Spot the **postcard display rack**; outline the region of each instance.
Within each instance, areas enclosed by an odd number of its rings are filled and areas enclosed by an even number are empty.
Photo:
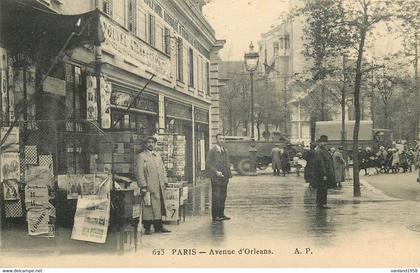
[[[163,220],[170,222],[174,222],[179,223],[181,217],[185,222],[185,202],[188,197],[188,188],[187,183],[185,180],[185,147],[186,143],[185,136],[174,134],[159,134],[156,136],[157,140],[156,151],[160,153],[168,175],[168,185],[165,191],[165,205],[166,215]]]
[[[1,128],[1,138],[8,134],[1,148],[0,186],[2,227],[25,229],[26,234],[32,238],[36,238],[34,249],[43,245],[57,248],[66,247],[68,240],[81,243],[94,242],[94,248],[99,247],[105,243],[108,248],[119,250],[135,249],[137,244],[137,226],[141,217],[139,190],[120,187],[115,181],[114,173],[132,173],[133,150],[133,136],[110,135],[104,132],[93,123],[81,120],[82,121],[35,121],[19,122],[18,126],[11,129],[7,127]],[[8,248],[7,240],[3,240],[2,247]],[[50,237],[48,241],[40,237]],[[45,244],[36,240],[44,240]],[[133,240],[127,240],[128,236]]]

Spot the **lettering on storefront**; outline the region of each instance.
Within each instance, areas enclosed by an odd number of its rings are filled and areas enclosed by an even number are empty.
[[[187,105],[168,100],[165,104],[165,108],[167,116],[169,116],[182,119],[192,120],[192,107]]]
[[[128,61],[145,69],[149,69],[153,72],[169,80],[171,76],[171,65],[169,57],[158,51],[139,39],[133,36],[123,29],[115,25],[108,19],[104,17],[101,17],[101,24],[104,34],[105,40],[103,44],[103,50],[108,51],[111,53],[115,53],[124,58]]]
[[[208,111],[195,108],[195,121],[207,124],[209,123],[209,113]]]
[[[135,98],[136,94],[128,89],[113,84],[112,87],[111,104],[119,106],[127,107],[132,103]],[[132,106],[133,109],[145,110],[151,112],[158,113],[158,102],[157,97],[149,94],[144,93],[139,96],[137,100]]]

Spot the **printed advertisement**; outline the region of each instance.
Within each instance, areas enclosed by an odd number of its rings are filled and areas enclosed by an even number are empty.
[[[13,179],[19,181],[20,181],[20,165],[19,154],[17,153],[13,153],[10,152],[6,153],[2,153],[1,156],[0,160],[1,164],[1,178],[4,182],[4,180],[9,180]]]
[[[180,189],[178,188],[167,188],[165,191],[165,202],[164,200],[166,212],[166,216],[164,220],[169,221],[175,221],[179,220],[179,208],[180,202],[179,204],[180,198]]]
[[[87,76],[86,80],[87,82],[87,87],[86,92],[87,92],[86,96],[87,100],[87,115],[86,119],[92,121],[96,121],[98,118],[97,100],[96,93],[96,77],[92,76]]]
[[[5,201],[15,201],[19,199],[19,186],[17,181],[15,180],[6,180],[4,181],[3,182],[3,197]]]
[[[5,140],[1,148],[2,152],[18,152],[19,150],[19,127],[13,127],[10,133]],[[6,134],[9,129],[9,127],[2,127],[0,133],[2,141]]]
[[[75,240],[87,241],[97,243],[105,243],[107,236],[108,227],[109,223],[110,211],[110,201],[109,197],[104,197],[91,195],[89,196],[85,196],[78,198],[76,211],[74,219],[74,224],[72,232],[71,238]]]
[[[111,89],[112,91],[111,83],[106,80],[105,78],[101,78],[101,116],[102,128],[109,129],[111,126],[111,107],[110,109],[111,101]]]
[[[53,178],[51,171],[51,169],[45,166],[30,166],[29,168],[25,170],[25,181],[28,185],[35,186],[52,186]]]
[[[88,195],[107,195],[111,188],[111,178],[109,174],[105,173],[98,173],[96,174],[76,174],[58,175],[58,187],[62,189],[66,189],[67,193],[67,199],[77,199],[79,195],[85,196]]]

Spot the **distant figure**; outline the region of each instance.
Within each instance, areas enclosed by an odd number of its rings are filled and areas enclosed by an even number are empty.
[[[290,167],[291,169],[290,162],[290,157],[288,152],[286,148],[282,150],[284,151],[283,152],[281,156],[281,167],[283,176],[290,172]]]
[[[386,151],[384,146],[380,146],[379,150],[376,155],[377,157],[379,168],[383,170],[384,172],[388,172],[387,155],[387,151]]]
[[[396,147],[393,151],[392,160],[392,171],[393,173],[397,173],[399,172],[400,164],[400,154],[398,149]]]
[[[315,188],[314,181],[314,164],[315,150],[316,144],[312,143],[310,145],[310,149],[304,152],[303,154],[303,158],[306,162],[306,164],[304,170],[304,178],[307,184],[308,183],[311,188]]]
[[[324,135],[321,135],[318,141],[318,147],[315,152],[314,166],[315,174],[315,185],[317,189],[317,194],[316,199],[317,207],[322,209],[326,208],[327,200],[328,188],[335,188],[335,176],[333,163],[333,159],[331,155],[328,151],[326,147],[328,141],[328,137]]]
[[[271,152],[272,159],[272,163],[273,175],[276,176],[280,176],[281,162],[282,151],[280,147],[280,144],[275,144],[275,148],[274,146]]]
[[[414,158],[415,170],[418,170],[417,182],[419,182],[420,184],[420,142],[417,142],[417,145],[416,145]]]
[[[346,163],[345,161],[342,153],[343,149],[342,147],[339,147],[339,149],[334,151],[333,156],[334,167],[335,175],[335,180],[337,187],[342,187],[341,182],[344,182],[345,180],[345,169]]]

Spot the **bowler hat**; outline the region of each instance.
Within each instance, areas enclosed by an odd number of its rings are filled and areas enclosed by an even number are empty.
[[[144,138],[143,141],[145,143],[150,139],[151,139],[155,142],[157,142],[157,138],[153,136],[148,136]]]
[[[322,142],[320,143],[324,142],[328,142],[328,136],[324,135],[321,135],[319,138],[318,142]]]

